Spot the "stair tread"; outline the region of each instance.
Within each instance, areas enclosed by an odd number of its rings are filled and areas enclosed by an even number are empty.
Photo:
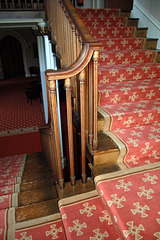
[[[16,222],[21,222],[30,220],[42,217],[56,213],[58,213],[59,212],[57,202],[58,204],[58,199],[53,199],[45,201],[38,203],[36,203],[20,207],[17,207],[15,210],[15,216]]]
[[[35,189],[43,187],[45,187],[49,186],[54,185],[54,180],[50,178],[44,178],[46,179],[42,179],[34,180],[30,182],[25,182],[20,185],[20,191],[22,192]]]
[[[52,176],[47,173],[49,172],[45,173],[47,172],[42,173],[44,172],[39,172],[41,173],[37,173],[32,175],[23,176],[22,179],[22,183],[29,182],[40,179],[46,178],[50,178]]]
[[[42,187],[38,189],[29,190],[25,192],[20,192],[18,195],[18,206],[22,206],[27,205],[38,202],[42,202],[43,201],[52,199],[57,198],[57,193],[55,187],[56,186],[50,186],[46,187]]]

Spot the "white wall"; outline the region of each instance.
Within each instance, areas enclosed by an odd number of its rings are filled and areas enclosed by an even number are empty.
[[[157,49],[160,49],[160,1],[158,0],[134,0],[133,9],[131,13],[131,17],[134,18],[139,18],[139,23],[138,27],[148,27],[147,37],[150,38],[158,38]]]

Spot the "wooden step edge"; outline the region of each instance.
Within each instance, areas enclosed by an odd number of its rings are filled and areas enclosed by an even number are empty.
[[[86,151],[86,156],[89,162],[93,164],[92,165],[96,166],[101,165],[108,163],[115,163],[117,160],[119,154],[119,150],[118,146],[114,143],[112,139],[104,133],[103,132],[99,132],[98,135],[98,150],[96,151],[92,151],[91,147],[88,145],[87,144]]]
[[[16,207],[15,210],[15,217],[16,223],[17,223],[34,219],[47,216],[53,214],[57,213],[59,212],[58,205],[58,200],[60,199],[56,198],[58,199],[54,199],[32,204],[20,207]]]
[[[146,42],[144,46],[144,49],[147,49],[156,50],[157,46],[157,43],[158,39],[154,38],[146,38]]]
[[[134,30],[133,37],[139,37],[146,38],[147,34],[148,28],[135,28]]]
[[[128,18],[126,22],[126,26],[131,27],[129,26],[138,27],[138,25],[139,19],[137,18]]]
[[[130,12],[128,12],[120,11],[119,16],[120,17],[128,17],[129,19],[130,15]]]
[[[157,50],[157,55],[156,62],[159,63],[160,63],[160,50]]]
[[[93,178],[94,178],[99,175],[110,173],[115,172],[121,170],[121,169],[118,164],[115,163],[102,165],[103,166],[94,166],[90,163],[89,162],[89,166],[91,170]]]
[[[87,178],[87,182],[83,184],[81,180],[77,180],[75,185],[73,186],[72,187],[70,182],[65,183],[65,187],[62,189],[61,189],[58,184],[57,187],[57,191],[59,199],[61,199],[73,196],[84,193],[89,192],[95,190],[95,186],[92,178],[90,177],[91,178]]]

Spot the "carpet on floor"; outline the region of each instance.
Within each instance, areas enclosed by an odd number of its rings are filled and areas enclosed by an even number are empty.
[[[62,222],[61,217],[59,213],[37,219],[24,222],[20,223],[17,223],[15,226],[15,238],[16,240],[25,239],[30,239],[37,240],[44,239],[42,240],[55,239],[63,240],[67,239],[65,235],[64,228]]]
[[[7,157],[0,158],[0,163],[1,167],[0,172],[0,210],[4,209],[8,209],[14,205],[16,204],[17,198],[17,194],[14,194],[18,192],[19,192],[20,186],[20,180],[22,176],[23,171],[26,159],[26,154],[21,154],[23,155],[18,155]]]
[[[40,135],[39,134],[38,126],[44,125],[44,118],[41,104],[39,99],[33,100],[31,105],[31,101],[27,102],[27,98],[24,89],[30,86],[30,83],[25,83],[10,85],[6,85],[0,86],[0,110],[2,114],[0,116],[0,157],[9,156],[17,154],[37,152],[41,151]]]

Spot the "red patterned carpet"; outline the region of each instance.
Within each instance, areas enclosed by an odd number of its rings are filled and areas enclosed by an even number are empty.
[[[98,86],[100,95],[100,99],[99,103],[101,112],[106,118],[105,132],[116,140],[116,138],[121,139],[123,146],[123,148],[121,143],[120,149],[123,149],[118,160],[119,163],[123,163],[130,168],[155,162],[160,161],[160,77],[160,64],[155,61],[155,51],[143,49],[144,43],[144,38],[135,37],[136,27],[131,27],[126,25],[127,17],[119,17],[119,11],[107,9],[99,9],[95,10],[91,9],[77,9],[78,12],[86,24],[97,41],[102,42],[102,51],[100,52],[99,67]]]
[[[27,103],[27,99],[23,88],[30,86],[29,83],[22,83],[20,84],[6,85],[0,86],[0,113],[1,111],[0,118],[0,157],[13,155],[16,154],[29,153],[37,151],[41,151],[40,140],[39,136],[38,127],[39,126],[44,124],[44,119],[42,110],[42,106],[40,103],[39,99],[33,100],[32,102],[32,106],[30,102]]]

